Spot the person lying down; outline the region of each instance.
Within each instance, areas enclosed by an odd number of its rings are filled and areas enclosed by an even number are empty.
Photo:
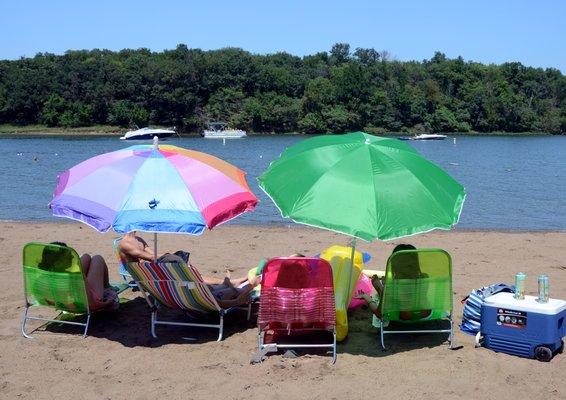
[[[203,282],[208,285],[220,308],[228,308],[248,303],[251,291],[261,282],[261,276],[257,276],[248,280],[248,277],[232,278],[227,270],[225,277],[221,278],[202,276]],[[152,261],[156,259],[153,251],[144,239],[136,235],[136,231],[132,231],[124,235],[122,239],[118,242],[118,249],[126,262]],[[191,265],[188,261],[188,252],[180,251],[174,253],[165,253],[156,260],[159,262],[179,262]],[[183,255],[186,255],[186,260],[184,259]]]

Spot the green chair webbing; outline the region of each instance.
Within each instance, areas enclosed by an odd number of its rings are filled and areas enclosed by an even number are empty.
[[[79,314],[88,313],[88,298],[84,279],[78,255],[73,249],[44,243],[29,243],[24,248],[23,260],[24,290],[27,304],[49,306],[61,311]],[[44,263],[48,253],[60,254],[63,260],[51,258],[49,264]]]
[[[451,259],[447,253],[438,249],[418,249],[398,252],[390,256],[387,265],[384,287],[383,303],[381,309],[384,318],[392,321],[399,320],[399,312],[416,312],[424,310],[432,310],[433,314],[428,319],[440,318],[453,310],[452,297]]]

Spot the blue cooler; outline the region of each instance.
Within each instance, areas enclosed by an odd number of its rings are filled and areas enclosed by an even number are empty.
[[[495,351],[528,358],[535,358],[541,361],[549,361],[558,352],[562,352],[564,347],[562,339],[566,334],[566,301],[555,299],[550,299],[545,303],[538,303],[535,296],[525,296],[524,300],[515,299],[513,293],[506,293],[502,292],[487,298],[482,306],[481,321],[481,330],[476,339],[478,345],[483,336],[483,346]]]

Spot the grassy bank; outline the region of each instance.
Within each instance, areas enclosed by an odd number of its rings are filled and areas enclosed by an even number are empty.
[[[98,125],[83,127],[72,128],[56,127],[50,127],[43,125],[30,125],[22,126],[6,124],[0,124],[0,135],[7,136],[117,136],[121,135],[129,129],[117,126],[105,125]],[[451,136],[541,136],[550,135],[549,133],[535,132],[487,132],[452,132],[444,134]],[[297,132],[280,133],[282,134],[248,132],[248,135],[253,136],[288,135],[303,135]],[[385,132],[382,136],[410,136],[423,132]],[[182,132],[180,136],[199,136],[200,132]]]
[[[105,135],[112,136],[119,135],[126,131],[126,129],[117,126],[103,125],[97,125],[85,127],[70,128],[58,127],[50,127],[43,125],[30,125],[22,126],[6,124],[0,124],[0,134],[7,135],[34,135],[58,136],[69,135]]]

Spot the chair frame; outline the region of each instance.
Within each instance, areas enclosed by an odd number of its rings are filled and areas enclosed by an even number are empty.
[[[302,343],[284,344],[271,343],[265,344],[264,342],[265,330],[258,330],[258,350],[259,354],[263,355],[269,352],[275,352],[280,349],[291,348],[332,348],[332,364],[335,364],[337,357],[337,349],[336,330],[336,326],[333,326],[332,335],[333,335],[333,339],[332,343],[326,344],[300,344]],[[322,332],[324,330],[319,330]]]
[[[417,252],[430,251],[442,252],[448,257],[449,263],[449,269],[451,280],[451,300],[452,306],[449,314],[447,317],[439,319],[435,319],[435,321],[442,320],[450,322],[450,329],[433,329],[411,330],[385,330],[384,325],[384,318],[375,317],[380,321],[380,340],[382,349],[386,350],[384,342],[384,335],[387,334],[421,333],[449,333],[448,343],[449,341],[449,349],[454,349],[454,321],[453,317],[454,313],[454,296],[452,288],[452,259],[449,253],[441,249],[434,249],[422,248],[420,249],[416,249]],[[424,321],[415,321],[414,323],[426,322]],[[387,266],[389,266],[389,259],[387,262]]]
[[[26,304],[23,317],[21,324],[21,332],[24,337],[28,339],[33,339],[33,336],[26,332],[26,324],[28,320],[37,320],[44,321],[50,323],[58,323],[70,325],[80,326],[84,326],[84,330],[81,338],[86,338],[91,316],[90,310],[85,314],[72,314],[75,315],[87,315],[86,323],[82,323],[73,321],[68,321],[57,319],[62,315],[67,313],[61,312],[53,319],[46,318],[42,317],[30,316],[28,314],[30,307],[35,305],[29,304],[26,299]]]
[[[246,307],[233,307],[226,309],[221,308],[208,288],[206,288],[213,300],[213,304],[216,308],[216,311],[219,315],[219,320],[218,324],[207,324],[191,322],[168,321],[158,319],[158,311],[163,305],[152,296],[146,289],[143,282],[139,281],[132,276],[132,278],[148,304],[151,310],[151,334],[153,338],[157,338],[156,329],[156,325],[193,327],[219,329],[219,333],[217,341],[221,341],[223,338],[224,326],[224,318],[225,314],[235,309],[243,309],[247,310],[247,319],[249,322],[251,315],[251,310],[252,302],[250,301]],[[190,289],[196,288],[196,284],[190,281],[164,280],[156,280],[153,282],[167,282],[182,283]],[[170,308],[174,309],[185,310],[182,308]]]

